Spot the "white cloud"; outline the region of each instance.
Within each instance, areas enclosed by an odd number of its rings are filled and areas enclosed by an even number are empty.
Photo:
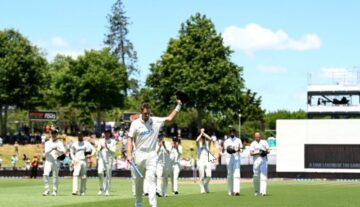
[[[320,69],[320,77],[324,79],[330,79],[334,82],[341,83],[345,83],[349,84],[358,83],[359,81],[360,75],[359,71],[353,70],[348,69],[344,67],[324,67]]]
[[[54,37],[50,39],[52,45],[56,47],[65,48],[69,47],[69,45],[65,39],[61,37]]]
[[[253,23],[247,25],[243,28],[234,26],[230,26],[225,29],[223,34],[224,44],[234,49],[244,50],[243,51],[248,54],[252,54],[256,51],[263,50],[289,50],[302,51],[307,50],[316,49],[321,47],[321,40],[318,35],[314,34],[304,34],[301,38],[297,39],[291,38],[286,32],[282,30],[272,31],[259,25]]]
[[[39,41],[36,41],[36,45],[41,48],[41,49],[46,55],[49,60],[51,60],[58,54],[67,55],[72,57],[75,58],[84,53],[85,50],[90,48],[97,49],[90,46],[86,39],[83,39],[85,38],[79,40],[75,43],[71,43],[64,38],[59,36],[55,36],[48,39],[44,39]]]
[[[259,65],[255,68],[259,71],[264,73],[277,74],[285,74],[289,71],[288,70],[286,67],[278,66],[269,66],[263,65]]]

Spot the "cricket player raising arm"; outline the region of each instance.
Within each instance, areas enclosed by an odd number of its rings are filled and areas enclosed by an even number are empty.
[[[56,129],[52,129],[51,134],[52,138],[49,140],[45,142],[45,162],[43,176],[44,182],[44,186],[45,190],[43,194],[45,196],[49,195],[49,176],[51,171],[52,171],[53,181],[53,190],[52,195],[55,196],[57,195],[58,187],[58,177],[60,165],[60,160],[57,158],[59,157],[65,153],[65,148],[63,144],[59,139],[58,141],[58,130]]]
[[[180,171],[180,162],[183,150],[182,151],[182,146],[180,145],[181,141],[179,138],[180,137],[173,137],[172,147],[170,151],[170,157],[172,168],[171,176],[172,190],[175,195],[179,194],[178,189],[178,179]]]
[[[158,157],[156,172],[157,178],[157,196],[161,197],[163,196],[167,197],[167,193],[168,179],[170,178],[172,171],[172,169],[170,157],[170,151],[171,147],[170,143],[166,142],[162,139],[163,140],[159,140],[159,143],[156,150]]]
[[[156,192],[156,171],[157,159],[156,146],[158,143],[158,136],[160,128],[164,125],[164,122],[169,122],[173,120],[176,116],[177,112],[179,112],[181,108],[181,101],[179,100],[176,102],[178,103],[174,111],[167,117],[150,117],[151,111],[151,106],[147,103],[143,103],[140,108],[141,116],[137,119],[132,122],[130,127],[128,140],[127,147],[127,159],[129,162],[133,159],[132,154],[133,156],[133,142],[135,146],[134,159],[135,163],[139,169],[139,170],[146,178],[149,183],[148,192],[149,190],[149,202],[151,207],[157,207]],[[136,193],[135,206],[137,207],[141,207],[142,203],[143,185],[144,179],[137,174],[136,173],[135,184],[135,195]]]
[[[99,140],[97,145],[98,159],[98,169],[99,185],[100,191],[99,189],[98,195],[104,195],[109,196],[110,194],[110,188],[112,173],[112,168],[114,159],[114,155],[116,150],[116,141],[113,139],[111,139],[111,129],[105,129],[105,138]],[[104,173],[105,171],[105,175],[104,177]]]
[[[231,196],[239,196],[240,194],[240,152],[243,146],[242,147],[242,142],[240,138],[235,137],[235,132],[237,131],[233,128],[230,128],[230,136],[229,138],[225,140],[223,150],[226,150],[226,156],[227,174],[228,194]]]
[[[201,193],[209,193],[209,188],[208,186],[212,175],[211,174],[211,167],[210,156],[212,156],[209,151],[210,149],[210,145],[212,140],[210,136],[205,133],[205,129],[203,127],[200,131],[200,135],[198,136],[196,140],[198,148],[197,155],[198,153],[198,161],[197,159],[199,173],[200,181],[200,187]]]
[[[251,143],[250,148],[250,155],[253,156],[253,183],[255,191],[255,196],[256,196],[260,195],[265,196],[267,192],[267,155],[269,152],[269,148],[268,144],[265,140],[261,140],[261,134],[257,131],[254,136],[255,140]]]
[[[78,135],[78,141],[73,143],[71,146],[70,151],[74,168],[73,177],[73,186],[72,195],[78,195],[78,192],[79,192],[81,196],[85,195],[86,188],[87,170],[87,158],[90,158],[95,155],[96,150],[95,149],[90,142],[86,141],[84,141],[84,136],[83,132],[78,132],[77,137]],[[78,191],[78,183],[78,179],[80,176],[80,191]]]

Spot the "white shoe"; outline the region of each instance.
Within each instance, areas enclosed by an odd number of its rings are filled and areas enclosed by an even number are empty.
[[[103,195],[103,191],[101,190],[96,194],[99,195]]]
[[[57,196],[57,192],[54,191],[52,194],[52,196]]]
[[[109,196],[110,195],[109,191],[106,191],[105,194],[105,196]]]
[[[261,193],[260,195],[262,196],[266,196],[265,192],[264,194],[262,193]]]
[[[254,195],[255,196],[259,196],[260,194],[256,192]]]
[[[85,193],[83,192],[79,194],[81,195],[79,196],[85,196]]]
[[[48,196],[49,195],[49,191],[43,191],[45,192],[41,195],[45,196]]]

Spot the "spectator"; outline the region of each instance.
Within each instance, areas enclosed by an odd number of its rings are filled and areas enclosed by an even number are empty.
[[[26,154],[23,154],[23,157],[22,159],[24,162],[29,159],[28,158],[26,155]]]
[[[14,146],[14,150],[17,157],[18,153],[19,146],[17,142],[15,142]]]
[[[27,171],[31,169],[30,160],[27,158],[25,161],[25,170]]]
[[[2,158],[0,156],[0,169],[1,171],[2,163]]]
[[[12,158],[11,156],[11,162],[13,170],[16,170],[16,164],[18,159],[16,154],[13,154]]]
[[[3,139],[4,138],[0,137],[0,146],[4,145],[3,144]]]
[[[39,162],[38,156],[36,155],[34,155],[32,160],[31,163],[31,171],[30,178],[32,178],[36,179],[37,175],[38,168]]]

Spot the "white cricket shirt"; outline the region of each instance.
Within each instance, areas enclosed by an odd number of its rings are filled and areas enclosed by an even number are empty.
[[[81,141],[83,142],[76,141],[78,142],[73,143],[70,149],[71,155],[74,160],[84,160],[86,159],[85,152],[90,152],[94,153],[95,152],[95,148],[87,141]]]
[[[265,150],[269,149],[268,143],[264,140],[261,140],[258,142],[254,140],[251,144],[250,147],[250,152],[257,152],[261,150],[267,151]],[[254,162],[256,159],[260,157],[261,159],[261,156],[260,155],[257,155],[253,156],[253,158]]]
[[[144,122],[140,115],[140,117],[132,122],[130,128],[128,136],[133,138],[134,139],[135,149],[135,153],[138,152],[155,152],[157,143],[158,143],[158,137],[160,129],[164,124],[165,120],[166,122],[167,117],[150,117],[148,121]]]

